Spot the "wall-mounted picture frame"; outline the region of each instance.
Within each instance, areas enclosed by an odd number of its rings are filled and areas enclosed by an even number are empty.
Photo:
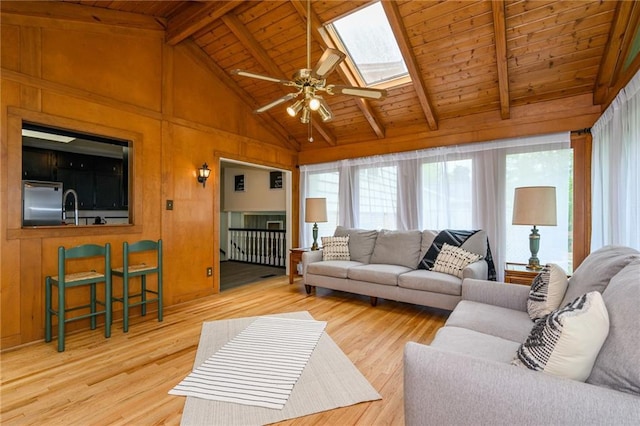
[[[234,180],[234,190],[237,192],[244,192],[245,190],[245,175],[243,174],[241,175],[235,175]]]
[[[280,171],[271,171],[270,174],[270,189],[282,189],[283,187],[283,173]]]

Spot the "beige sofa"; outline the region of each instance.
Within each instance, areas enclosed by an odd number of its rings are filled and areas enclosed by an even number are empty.
[[[302,255],[304,283],[308,295],[316,287],[344,291],[371,297],[371,304],[375,306],[378,298],[429,306],[448,310],[452,310],[461,299],[462,280],[466,278],[487,279],[488,273],[488,266],[484,258],[469,265],[464,269],[462,278],[444,273],[421,269],[417,269],[420,262],[438,234],[438,231],[428,230],[399,231],[350,229],[338,226],[334,236],[349,236],[349,246],[350,260],[323,260],[322,250],[307,252]],[[487,237],[485,231],[478,231],[464,242],[460,247],[470,252],[479,254],[484,257],[487,253]]]

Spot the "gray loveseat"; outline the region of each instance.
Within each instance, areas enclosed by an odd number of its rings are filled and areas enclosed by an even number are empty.
[[[520,345],[528,336],[534,324],[526,312],[529,287],[470,279],[463,281],[462,300],[429,346],[411,342],[406,345],[404,356],[404,386],[405,420],[407,425],[458,425],[507,424],[511,425],[606,424],[619,425],[640,423],[640,253],[632,248],[609,246],[592,253],[580,266],[571,278],[561,306],[581,295],[594,290],[601,291],[609,316],[609,332],[586,382],[572,380],[510,364]]]
[[[322,250],[305,252],[302,257],[304,282],[308,295],[314,287],[344,291],[371,297],[371,304],[375,306],[379,297],[386,299],[452,310],[461,299],[462,287],[462,279],[467,278],[487,279],[488,273],[488,265],[484,258],[465,267],[462,278],[449,274],[416,268],[437,236],[438,231],[427,230],[402,231],[350,229],[338,226],[334,236],[349,236],[349,248],[350,260],[323,260]],[[484,257],[487,252],[487,233],[481,230],[466,239],[460,247],[470,252],[479,254]]]

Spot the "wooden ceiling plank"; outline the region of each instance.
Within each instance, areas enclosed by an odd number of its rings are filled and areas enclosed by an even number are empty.
[[[207,55],[193,41],[189,40],[184,43],[187,49],[198,61],[204,65],[231,90],[239,96],[241,100],[253,110],[258,107],[257,102],[236,84],[234,80]],[[255,114],[256,118],[267,128],[271,130],[276,134],[280,136],[283,142],[285,142],[286,146],[300,152],[300,144],[277,120],[270,120],[259,114]]]
[[[400,13],[396,3],[389,0],[383,0],[382,4],[397,41],[416,92],[429,127],[432,130],[438,130],[438,121],[431,103],[423,81],[421,72],[418,68],[412,48],[409,44],[407,34],[401,19]]]
[[[271,75],[278,78],[283,78],[283,73],[280,69],[255,39],[253,36],[237,17],[232,15],[225,15],[220,18],[240,41],[262,67]],[[328,129],[316,120],[312,120],[314,128],[320,133],[328,144],[333,145],[337,144],[336,139]]]
[[[231,11],[242,3],[233,1],[216,1],[214,2],[199,3],[193,2],[181,13],[175,15],[169,20],[166,35],[166,40],[167,44],[174,46],[191,36],[203,28]]]
[[[505,11],[505,5],[503,0],[493,0],[491,4],[494,21],[495,41],[496,61],[498,76],[498,80],[500,100],[500,106],[501,118],[504,120],[510,118],[509,83],[509,78],[507,60],[506,22]]]
[[[356,97],[354,99],[358,107],[362,112],[365,118],[369,123],[376,136],[380,139],[385,137],[386,131],[384,127],[370,105],[369,101]],[[317,31],[312,31],[312,35],[315,41],[324,49],[330,47],[335,48],[335,46],[329,46],[319,30],[323,26],[317,14],[311,9],[311,27]],[[353,86],[357,86],[357,80],[351,74],[349,69],[343,61],[336,70],[342,79],[348,84]],[[291,0],[292,4],[303,20],[307,19],[306,7],[298,0]]]
[[[624,60],[622,49],[623,41],[635,2],[620,1],[622,2],[617,2],[615,16],[612,23],[609,37],[597,76],[594,91],[594,104],[603,104],[613,83],[615,70],[618,62]]]

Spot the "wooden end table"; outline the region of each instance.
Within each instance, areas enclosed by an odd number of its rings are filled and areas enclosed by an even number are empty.
[[[299,275],[297,272],[297,266],[302,260],[302,254],[305,252],[310,251],[310,248],[290,248],[290,254],[289,258],[290,258],[289,284],[293,284],[294,276]]]
[[[505,282],[510,283],[530,286],[535,278],[539,273],[541,271],[537,271],[531,270],[526,268],[526,264],[516,263],[507,262],[505,270]]]

